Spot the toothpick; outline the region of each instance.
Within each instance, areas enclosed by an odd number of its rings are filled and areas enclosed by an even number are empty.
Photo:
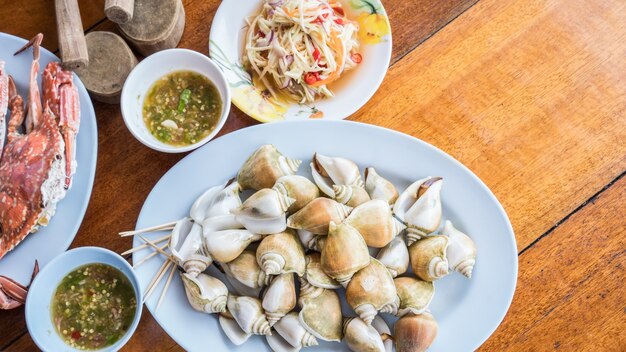
[[[162,247],[158,247],[155,243],[148,240],[144,237],[140,235],[139,236],[143,241],[154,249],[159,253],[163,254],[164,255],[171,260],[173,259],[171,255],[163,250],[167,247],[169,244],[167,244]]]
[[[121,254],[123,256],[130,254],[148,247],[150,245],[146,243],[143,244],[138,246],[130,249],[126,251]],[[160,243],[167,240],[171,237],[171,235],[167,235],[153,241],[154,244]]]
[[[160,250],[149,254],[144,257],[138,262],[133,265],[133,268],[137,268],[148,260],[154,257],[159,253],[163,253],[168,257],[166,258],[170,259],[170,256],[163,250],[169,246],[169,244],[167,243],[161,247],[154,248]]]
[[[120,232],[119,235],[123,237],[132,236],[139,234],[142,234],[148,232],[154,232],[159,231],[172,230],[178,221],[175,221],[168,223],[154,226],[138,230]]]
[[[176,270],[176,266],[174,265],[171,270],[167,280],[161,294],[157,304],[156,307],[155,311],[158,310],[165,296],[170,284],[174,274]]]
[[[149,297],[154,290],[158,285],[158,284],[164,276],[164,275],[172,264],[174,263],[169,260],[165,260],[165,266],[164,270],[161,270],[158,274],[153,281],[153,285],[151,282],[151,285],[144,296],[143,302],[144,301],[145,302]]]

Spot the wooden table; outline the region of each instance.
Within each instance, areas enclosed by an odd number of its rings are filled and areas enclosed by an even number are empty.
[[[480,349],[485,351],[522,350],[613,351],[626,350],[626,293],[624,289],[626,258],[626,80],[626,0],[387,0],[385,4],[392,23],[394,50],[389,73],[373,99],[349,119],[391,128],[420,138],[444,150],[473,170],[493,191],[506,209],[515,230],[519,252],[519,279],[513,303],[502,325]],[[92,198],[84,222],[72,246],[98,245],[120,252],[130,247],[132,241],[115,236],[118,231],[133,228],[144,199],[161,176],[183,156],[154,152],[133,139],[123,124],[118,106],[95,103],[99,131],[98,164]],[[45,47],[56,51],[56,37],[51,0],[1,1],[0,31],[29,38],[39,31],[46,33]],[[184,0],[188,20],[180,46],[206,53],[211,22],[219,0]],[[0,312],[0,350],[18,351],[37,350],[25,328],[24,309]],[[124,350],[180,350],[146,311],[138,330]],[[85,30],[114,30],[114,25],[103,18],[103,0],[80,0]],[[258,123],[234,108],[221,134]]]

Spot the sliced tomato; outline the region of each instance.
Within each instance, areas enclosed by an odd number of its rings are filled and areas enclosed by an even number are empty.
[[[360,64],[362,61],[362,55],[359,53],[352,53],[351,56],[352,61],[358,64]]]
[[[316,46],[312,54],[312,55],[315,61],[319,61],[320,57],[321,57],[321,53],[319,49]]]
[[[311,85],[318,81],[319,79],[319,73],[315,72],[309,72],[304,74],[304,80],[306,84]]]

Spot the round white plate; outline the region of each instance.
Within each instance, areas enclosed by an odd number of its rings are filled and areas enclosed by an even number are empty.
[[[321,99],[309,105],[293,103],[288,106],[279,106],[264,98],[262,92],[251,83],[251,77],[243,68],[241,62],[247,29],[246,18],[256,16],[259,12],[264,0],[245,1],[235,0],[223,0],[212,22],[209,47],[210,57],[220,65],[232,89],[232,102],[242,111],[258,121],[267,122],[282,120],[298,120],[312,118],[343,119],[351,115],[364,105],[378,89],[387,71],[390,61],[392,49],[391,31],[386,12],[380,0],[340,0],[348,18],[357,21],[359,25],[360,51],[364,59],[356,68],[347,72],[336,82],[328,86],[335,94],[332,98]]]
[[[95,115],[89,95],[78,77],[74,74],[74,82],[78,89],[80,100],[81,120],[79,132],[77,136],[76,157],[78,166],[71,189],[67,193],[65,198],[58,203],[56,213],[47,227],[42,227],[37,233],[28,235],[17,247],[0,259],[0,274],[10,277],[22,283],[27,283],[30,278],[35,260],[39,261],[40,268],[44,266],[53,258],[63,252],[69,247],[77,232],[81,223],[89,201],[94,180],[97,155],[97,129]],[[11,35],[0,33],[0,59],[6,62],[6,70],[13,77],[19,92],[26,102],[32,56],[32,48],[14,57],[13,53],[24,45],[28,41]],[[46,65],[52,61],[60,61],[57,57],[43,47],[40,51],[40,69],[38,80],[41,88],[41,75]]]
[[[353,159],[362,169],[373,165],[378,173],[392,181],[401,191],[415,180],[430,175],[442,176],[444,180],[442,195],[444,216],[473,238],[478,248],[478,257],[471,281],[456,272],[436,282],[436,293],[430,308],[439,324],[439,333],[430,351],[473,351],[485,341],[501,322],[512,300],[517,278],[517,248],[512,228],[503,208],[488,188],[469,170],[453,158],[436,148],[413,137],[375,126],[346,121],[299,121],[259,125],[234,132],[213,141],[184,158],[164,175],[149,195],[139,216],[137,228],[144,228],[188,216],[189,209],[194,200],[206,189],[232,178],[249,155],[261,145],[271,143],[286,155],[304,160],[299,173],[310,176],[309,162],[314,152]],[[263,337],[254,336],[241,346],[234,346],[222,332],[216,316],[200,313],[192,309],[186,298],[181,280],[177,274],[159,310],[154,310],[163,282],[146,304],[162,327],[186,350],[201,351],[211,345],[211,351],[269,351]],[[140,283],[144,290],[164,259],[152,259],[136,269]],[[348,350],[344,344],[321,342],[319,347],[305,349],[309,351],[333,351]],[[145,250],[136,253],[132,260],[139,260],[151,251]],[[224,279],[214,267],[210,267],[211,274]],[[354,315],[350,308],[344,305],[344,314]],[[389,323],[393,320],[388,314],[382,314]],[[151,238],[161,237],[164,233],[154,233]]]

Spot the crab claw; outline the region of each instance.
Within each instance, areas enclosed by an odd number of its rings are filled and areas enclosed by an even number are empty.
[[[39,87],[37,83],[37,77],[39,70],[40,47],[43,39],[43,34],[39,33],[34,37],[13,55],[17,55],[32,46],[33,48],[33,59],[31,67],[28,100],[27,106],[26,127],[26,132],[29,132],[40,125],[42,120],[42,114],[43,112]]]
[[[24,286],[17,282],[7,277],[0,275],[0,309],[7,310],[16,308],[24,304],[26,299],[28,288],[27,286]],[[38,261],[35,261],[35,265],[31,279],[31,283],[39,271]]]

